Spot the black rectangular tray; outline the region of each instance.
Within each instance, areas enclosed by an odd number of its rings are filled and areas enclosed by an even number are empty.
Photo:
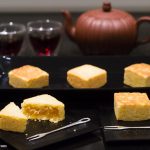
[[[27,64],[36,66],[46,71],[50,74],[50,83],[48,87],[44,88],[45,89],[60,90],[58,89],[65,90],[77,90],[73,88],[67,83],[66,77],[67,74],[66,74],[69,69],[85,64],[91,64],[107,70],[108,74],[108,81],[106,85],[102,87],[97,89],[97,90],[101,89],[102,90],[130,90],[133,88],[124,85],[123,82],[123,75],[124,69],[125,67],[134,63],[142,63],[140,62],[146,63],[150,63],[150,57],[143,57],[137,56],[139,57],[119,56],[94,56],[78,57],[73,56],[75,57],[11,57],[11,58],[10,62],[9,62],[4,65],[4,69],[6,70],[6,75],[1,81],[0,88],[4,89],[12,89],[12,88],[8,83],[7,72],[10,70]],[[142,88],[136,88],[140,90]]]

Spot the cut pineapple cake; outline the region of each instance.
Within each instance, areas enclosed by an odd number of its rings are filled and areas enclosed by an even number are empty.
[[[65,117],[65,111],[64,107],[65,107],[63,103],[58,100],[54,97],[50,95],[46,94],[41,94],[43,95],[40,95],[26,99],[24,100],[22,104],[21,103],[23,113],[30,119],[39,120],[48,120],[52,122],[56,123],[64,119]]]
[[[20,132],[24,132],[26,129],[27,122],[27,118],[22,112],[20,108],[16,105],[15,104],[14,102],[10,102],[8,105],[3,108],[0,112],[0,129],[8,131]]]
[[[114,94],[114,107],[115,115],[117,120],[130,121],[137,121],[146,120],[150,119],[150,101],[146,93],[134,92],[119,92]]]

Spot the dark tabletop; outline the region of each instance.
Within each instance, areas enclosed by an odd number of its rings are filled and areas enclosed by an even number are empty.
[[[150,142],[144,143],[139,142],[131,143],[109,143],[109,144],[104,142],[104,139],[101,139],[101,137],[99,137],[98,130],[97,132],[85,135],[86,136],[82,136],[79,138],[71,139],[71,140],[54,145],[44,149],[48,149],[75,150],[101,150],[105,149],[112,150],[123,150],[128,149],[128,150],[132,149],[141,150],[146,149],[146,150],[150,149]],[[59,13],[55,13],[49,12],[51,13],[0,13],[0,22],[8,22],[10,21],[22,23],[26,25],[27,22],[33,20],[44,19],[48,19],[46,18],[57,20],[63,22],[63,16]],[[57,50],[56,55],[61,56],[83,56],[83,55],[77,45],[77,44],[72,41],[68,38],[66,34],[63,34],[63,39],[60,46]],[[137,55],[144,56],[150,56],[150,44],[146,44],[133,49],[129,55],[133,56]],[[19,56],[35,56],[35,53],[30,45],[27,36],[21,50],[19,54]],[[141,38],[147,35],[150,35],[150,25],[146,22],[140,29],[140,34]],[[135,18],[140,18],[138,17],[150,15],[150,12],[146,13],[132,13]],[[0,142],[0,149],[12,149],[11,147],[7,147],[9,146],[1,141]],[[81,13],[72,13],[74,22]],[[105,143],[105,147],[103,144]]]

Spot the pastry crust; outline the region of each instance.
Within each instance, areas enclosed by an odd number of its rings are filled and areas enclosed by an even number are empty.
[[[41,69],[37,67],[29,65],[24,65],[26,66],[22,66],[22,67],[11,70],[8,74],[9,80],[9,84],[14,87],[17,88],[41,88],[49,85],[49,74]]]
[[[97,88],[101,87],[105,85],[107,81],[107,71],[98,67],[92,65],[86,64],[85,65],[79,66],[72,69],[68,70],[67,75],[67,80],[70,85],[75,88]]]
[[[8,105],[3,108],[0,112],[0,129],[8,131],[20,132],[24,132],[26,129],[27,122],[27,118],[22,112],[20,108],[16,105],[15,104],[14,102],[10,102]]]
[[[150,102],[148,97],[146,93],[132,92],[122,92],[118,93],[115,93],[114,96],[114,107],[115,115],[117,120],[130,121],[137,121],[146,120],[150,119]]]
[[[124,69],[124,84],[128,85],[132,87],[150,87],[150,65],[148,64],[143,63],[139,63],[137,64],[133,64],[129,66]]]

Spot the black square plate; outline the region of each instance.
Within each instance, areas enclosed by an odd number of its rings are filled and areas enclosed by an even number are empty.
[[[4,131],[1,130],[0,133],[0,139],[4,141],[7,144],[17,149],[22,150],[28,150],[33,149],[42,148],[46,146],[60,142],[86,134],[94,131],[100,127],[100,125],[98,119],[95,118],[93,114],[97,113],[96,110],[83,110],[75,109],[77,110],[73,110],[66,113],[66,117],[65,120],[58,123],[57,124],[51,123],[48,121],[40,121],[42,122],[36,121],[28,121],[27,129],[25,133],[19,133]],[[60,127],[67,125],[80,119],[86,117],[90,117],[91,119],[91,121],[83,124],[74,126],[67,129],[62,130],[54,133],[52,133],[40,139],[35,140],[31,141],[28,141],[26,138],[36,134],[46,132],[51,131]],[[83,113],[84,111],[84,115]]]
[[[116,142],[114,143],[125,142],[142,141],[150,141],[150,129],[135,129],[117,130],[111,130],[103,129],[104,133],[104,137],[106,142]],[[101,122],[103,127],[106,126],[129,126],[133,127],[144,126],[150,126],[150,120],[144,121],[117,121],[115,116],[113,108],[101,108],[100,113]]]

